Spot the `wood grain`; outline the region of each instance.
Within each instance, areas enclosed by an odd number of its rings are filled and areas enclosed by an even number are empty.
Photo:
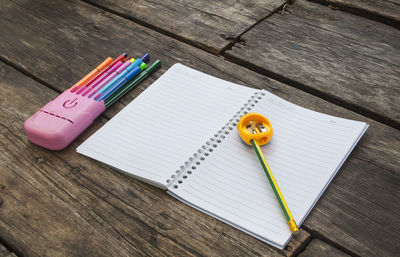
[[[181,40],[218,54],[224,48],[233,41],[233,39],[243,33],[254,24],[285,4],[286,0],[264,0],[234,1],[230,0],[216,1],[208,0],[204,1],[188,0],[179,1],[165,0],[139,0],[135,1],[113,0],[99,0],[101,1],[85,0],[88,2],[153,29]]]
[[[227,53],[230,58],[239,63],[248,63],[253,68],[263,73],[268,73],[289,81],[295,86],[331,101],[339,103],[368,116],[379,120],[400,129],[400,114],[399,110],[400,94],[398,87],[400,80],[400,31],[386,25],[347,13],[336,11],[321,5],[299,0],[286,9],[286,14],[275,14],[259,24],[243,35],[244,45],[239,44]]]
[[[312,0],[310,1],[321,3],[330,6],[331,8],[338,9],[350,12],[356,14],[361,15],[367,18],[373,19],[395,27],[400,29],[400,3],[395,1],[389,0]]]
[[[399,202],[400,131],[369,119],[292,87],[278,82],[200,50],[88,5],[74,1],[68,3],[57,1],[29,5],[29,10],[25,10],[22,0],[18,5],[12,3],[3,8],[0,18],[1,32],[7,33],[11,28],[15,37],[3,37],[0,41],[2,47],[0,54],[1,58],[59,91],[66,89],[104,59],[105,55],[115,56],[124,50],[137,57],[147,49],[155,58],[163,60],[163,67],[138,87],[134,89],[105,113],[106,117],[111,117],[139,94],[174,63],[179,62],[226,80],[257,88],[263,88],[289,101],[314,110],[334,115],[368,122],[371,126],[303,225],[314,234],[344,248],[349,252],[367,256],[394,256],[399,250],[399,206],[393,203]],[[21,129],[12,139],[26,143],[28,151],[24,156],[39,156],[53,167],[62,167],[46,177],[53,179],[63,188],[68,188],[73,202],[78,198],[81,209],[71,206],[91,222],[91,215],[99,217],[104,227],[124,235],[123,240],[131,242],[143,232],[141,226],[154,228],[152,235],[165,234],[164,241],[155,245],[171,252],[172,247],[168,238],[176,242],[185,241],[180,246],[196,255],[274,255],[278,254],[266,245],[224,224],[166,196],[164,192],[125,176],[93,161],[76,154],[74,148],[101,125],[103,121],[99,121],[66,150],[58,153],[45,151],[27,143]],[[45,103],[48,98],[25,107],[18,105],[23,102],[13,100],[12,115],[5,118],[12,120],[14,113],[20,113],[19,121],[14,121],[17,126]],[[288,256],[303,247],[303,241],[295,242],[291,240]],[[151,236],[139,243],[138,249],[155,244]],[[127,41],[125,36],[133,31],[137,34],[135,41]],[[22,83],[21,89],[28,90],[32,83]],[[107,235],[108,231],[98,230],[113,240],[114,234]],[[111,50],[109,41],[99,38],[113,38]],[[14,16],[19,17],[18,22],[10,22]],[[375,233],[386,240],[376,240]],[[23,240],[33,240],[34,236],[28,236]],[[138,235],[131,232],[138,226]],[[97,24],[108,24],[107,29]],[[58,189],[53,189],[54,194],[59,194]],[[15,156],[11,163],[18,163]],[[14,239],[19,245],[22,239]],[[178,226],[169,226],[170,222]],[[128,244],[123,249],[130,249]]]
[[[0,243],[0,257],[17,257],[14,253],[9,251],[5,246]]]
[[[300,257],[314,257],[316,256],[333,257],[339,256],[344,257],[349,257],[351,256],[347,254],[328,244],[318,239],[313,239],[303,252],[302,252],[297,256]]]
[[[0,83],[1,108],[0,117],[1,130],[0,139],[0,185],[1,196],[0,217],[0,237],[25,256],[245,256],[290,256],[308,239],[309,234],[304,231],[290,243],[286,250],[279,251],[258,240],[188,206],[172,198],[162,190],[140,182],[76,153],[74,148],[104,123],[104,119],[100,119],[72,145],[63,151],[57,152],[48,151],[29,143],[23,131],[23,122],[40,107],[57,95],[55,92],[41,85],[0,62],[0,75],[3,79]]]

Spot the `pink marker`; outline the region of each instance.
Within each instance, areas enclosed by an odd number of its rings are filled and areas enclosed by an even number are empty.
[[[122,65],[123,65],[123,62],[119,61],[97,79],[93,82],[91,86],[88,88],[87,89],[82,95],[83,96],[87,95],[88,93],[98,85],[115,71]],[[77,94],[81,93],[78,90]]]
[[[84,86],[80,88],[76,93],[77,95],[78,93],[78,95],[86,89],[86,87]]]
[[[99,84],[98,85],[97,89],[92,92],[88,97],[90,98],[92,97],[102,88],[110,81],[124,70],[134,62],[135,60],[136,59],[132,58],[128,61],[127,61],[124,63],[115,71],[105,79]]]
[[[79,89],[79,86],[75,86],[71,91],[73,93]]]

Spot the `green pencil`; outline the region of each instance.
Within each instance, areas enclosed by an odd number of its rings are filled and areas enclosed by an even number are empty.
[[[107,108],[111,105],[130,90],[131,89],[137,85],[146,78],[154,71],[160,67],[161,65],[161,60],[157,60],[154,62],[139,74],[135,79],[130,82],[125,86],[116,91],[113,95],[106,99],[105,103],[105,107]]]

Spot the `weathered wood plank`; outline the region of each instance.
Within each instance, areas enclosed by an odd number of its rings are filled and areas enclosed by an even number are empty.
[[[141,246],[137,248],[125,239],[121,232],[112,228],[90,209],[85,208],[86,203],[78,199],[93,197],[93,193],[86,196],[84,187],[78,188],[72,185],[72,178],[82,185],[84,178],[77,177],[78,172],[66,162],[48,151],[33,148],[23,137],[23,130],[22,123],[27,117],[27,111],[34,111],[39,105],[45,103],[56,95],[53,91],[43,87],[12,69],[1,63],[0,68],[2,80],[0,90],[1,99],[0,103],[1,107],[0,120],[1,127],[0,142],[0,160],[1,194],[2,204],[0,208],[0,236],[25,256],[111,256],[133,254],[143,254],[146,250],[150,254],[157,254],[156,245],[150,247],[141,237],[152,232],[141,229],[141,235],[136,237]],[[93,204],[101,204],[100,200],[94,199]],[[109,209],[116,212],[111,206],[101,206]],[[80,158],[75,159],[79,162]],[[66,174],[70,175],[64,178]]]
[[[137,56],[147,48],[153,56],[162,60],[164,64],[161,70],[131,92],[105,113],[108,117],[112,116],[141,92],[158,76],[176,62],[180,62],[221,78],[258,88],[263,88],[299,105],[319,111],[348,118],[367,121],[371,126],[364,137],[305,222],[304,226],[313,232],[357,254],[369,256],[377,255],[384,256],[395,255],[399,250],[396,244],[399,239],[399,206],[393,204],[399,201],[400,136],[399,131],[366,118],[289,86],[269,79],[261,75],[154,32],[120,18],[75,1],[67,4],[61,1],[50,3],[43,3],[40,9],[30,8],[29,12],[12,5],[4,9],[5,15],[0,16],[2,31],[6,32],[5,27],[13,28],[14,38],[2,38],[1,42],[0,57],[23,69],[61,91],[67,88],[99,62],[107,54],[114,56],[120,53],[116,49],[123,49]],[[155,189],[110,170],[96,162],[79,157],[74,152],[74,147],[99,126],[96,125],[64,152],[47,154],[46,159],[56,155],[68,160],[68,166],[74,173],[67,172],[63,173],[67,180],[76,183],[83,179],[90,182],[84,183],[85,187],[90,186],[84,194],[100,196],[115,205],[115,196],[144,213],[152,213],[160,226],[167,226],[166,218],[160,218],[160,214],[153,214],[154,210],[166,212],[170,219],[176,219],[180,229],[171,231],[169,237],[190,240],[187,236],[197,232],[197,240],[204,246],[208,240],[216,243],[212,245],[210,252],[223,255],[231,253],[230,247],[240,254],[247,250],[254,255],[271,253],[266,246],[261,246],[251,238],[207,216],[164,196]],[[119,229],[130,225],[130,219],[124,216],[118,217],[121,221],[108,221],[107,214],[102,213],[108,206],[103,208],[87,203],[104,201],[92,197],[85,201],[85,205],[95,209],[96,213]],[[98,39],[104,34],[113,39],[113,49],[109,49],[109,42]],[[21,17],[20,23],[13,25],[5,18],[11,16]],[[136,41],[127,41],[125,35],[136,30]],[[32,107],[20,112],[27,118],[36,109]],[[376,240],[370,234],[376,234],[392,240]],[[192,242],[184,242],[192,249],[203,249],[193,246]],[[109,24],[106,29],[95,24]],[[196,231],[206,229],[205,236]],[[32,12],[42,19],[29,16]],[[34,106],[38,109],[45,101]],[[223,239],[215,241],[213,235]],[[60,185],[68,183],[60,179]],[[122,210],[127,208],[116,204]],[[59,54],[63,59],[55,58]],[[66,63],[72,64],[66,69]],[[68,24],[75,29],[68,29]],[[52,64],[43,65],[46,61]],[[141,46],[146,41],[146,47]],[[38,25],[45,22],[43,26]]]
[[[289,247],[284,251],[278,251],[256,239],[191,208],[174,199],[161,190],[128,177],[76,153],[74,148],[105,122],[101,119],[65,151],[55,152],[48,151],[30,144],[24,134],[22,124],[26,118],[55,96],[55,92],[41,85],[0,62],[0,75],[3,79],[0,83],[0,127],[0,189],[1,193],[0,220],[0,236],[25,256],[221,256],[258,256],[262,255],[275,256],[291,256],[310,235],[303,230],[300,236],[291,241]]]
[[[244,32],[259,20],[270,14],[284,4],[286,0],[266,0],[234,1],[230,0],[216,1],[209,0],[205,1],[187,0],[182,1],[162,0],[141,0],[137,1],[111,0],[102,0],[98,1],[86,0],[85,1],[128,18],[134,21],[172,36],[181,40],[208,50],[217,53],[233,41],[231,40]]]
[[[232,50],[227,52],[228,56],[237,62],[245,63],[250,62],[251,67],[265,73],[272,73],[282,78],[292,81],[293,85],[312,92],[334,102],[338,102],[362,113],[396,127],[400,129],[400,114],[399,110],[400,94],[398,87],[400,80],[400,31],[386,25],[347,13],[336,11],[321,5],[299,0],[286,9],[287,13],[273,15],[243,35],[244,45],[237,44]]]
[[[400,29],[400,3],[390,0],[312,0],[310,1],[321,3],[329,6],[332,8],[338,9],[361,15],[367,18],[371,18],[375,20],[380,21]]]
[[[302,252],[297,256],[300,257],[314,257],[316,256],[333,257],[339,256],[344,257],[349,257],[351,256],[347,254],[328,244],[318,239],[313,239],[303,252]]]
[[[0,257],[17,257],[14,253],[9,251],[5,246],[0,243]]]

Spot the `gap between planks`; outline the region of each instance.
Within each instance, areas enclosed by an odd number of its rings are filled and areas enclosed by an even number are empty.
[[[243,35],[262,22],[273,15],[274,15],[279,12],[280,13],[286,9],[284,8],[288,5],[292,4],[295,1],[293,0],[286,0],[286,2],[256,22],[250,26],[237,36],[233,38],[232,37],[232,42],[231,42],[221,49],[220,53],[219,54],[223,56],[225,56],[226,51],[231,50],[236,43],[240,43],[244,41],[241,38]],[[244,66],[242,66],[246,68],[248,67]]]
[[[306,250],[306,249],[312,241],[312,240],[317,239],[318,239],[327,244],[332,246],[345,253],[351,256],[356,257],[361,257],[361,256],[346,248],[332,241],[325,237],[321,234],[311,229],[304,225],[302,225],[301,228],[308,232],[310,235],[309,241],[305,242],[304,246],[297,252],[296,252],[294,256],[298,256],[299,255],[304,251]]]
[[[60,94],[63,92],[54,87],[50,84],[41,79],[33,74],[29,72],[22,67],[17,64],[13,63],[2,56],[0,54],[0,61],[9,66],[13,68],[19,72],[34,80],[38,82],[44,86]]]
[[[189,45],[200,49],[215,55],[224,55],[225,51],[231,49],[235,43],[241,42],[240,41],[241,36],[247,32],[255,26],[274,14],[284,9],[286,5],[294,3],[295,0],[287,0],[280,6],[250,26],[238,35],[234,37],[227,37],[228,42],[227,45],[220,50],[208,47],[207,45],[197,42],[191,40],[183,37],[177,34],[172,33],[160,27],[123,13],[119,12],[107,7],[97,3],[92,2],[88,0],[80,0],[80,1],[97,8],[102,10],[113,14],[130,21],[138,24],[162,34],[180,41]]]
[[[319,4],[342,11],[356,15],[362,17],[378,22],[391,26],[397,29],[400,29],[400,23],[397,21],[388,17],[383,16],[364,9],[355,7],[349,6],[344,3],[339,2],[335,3],[330,2],[327,0],[308,0],[308,1]]]
[[[23,256],[22,253],[20,253],[18,249],[16,249],[8,244],[4,239],[0,237],[0,256],[3,257],[14,257]],[[1,198],[0,200],[0,207],[1,205]],[[2,255],[2,254],[6,254],[7,255]]]

